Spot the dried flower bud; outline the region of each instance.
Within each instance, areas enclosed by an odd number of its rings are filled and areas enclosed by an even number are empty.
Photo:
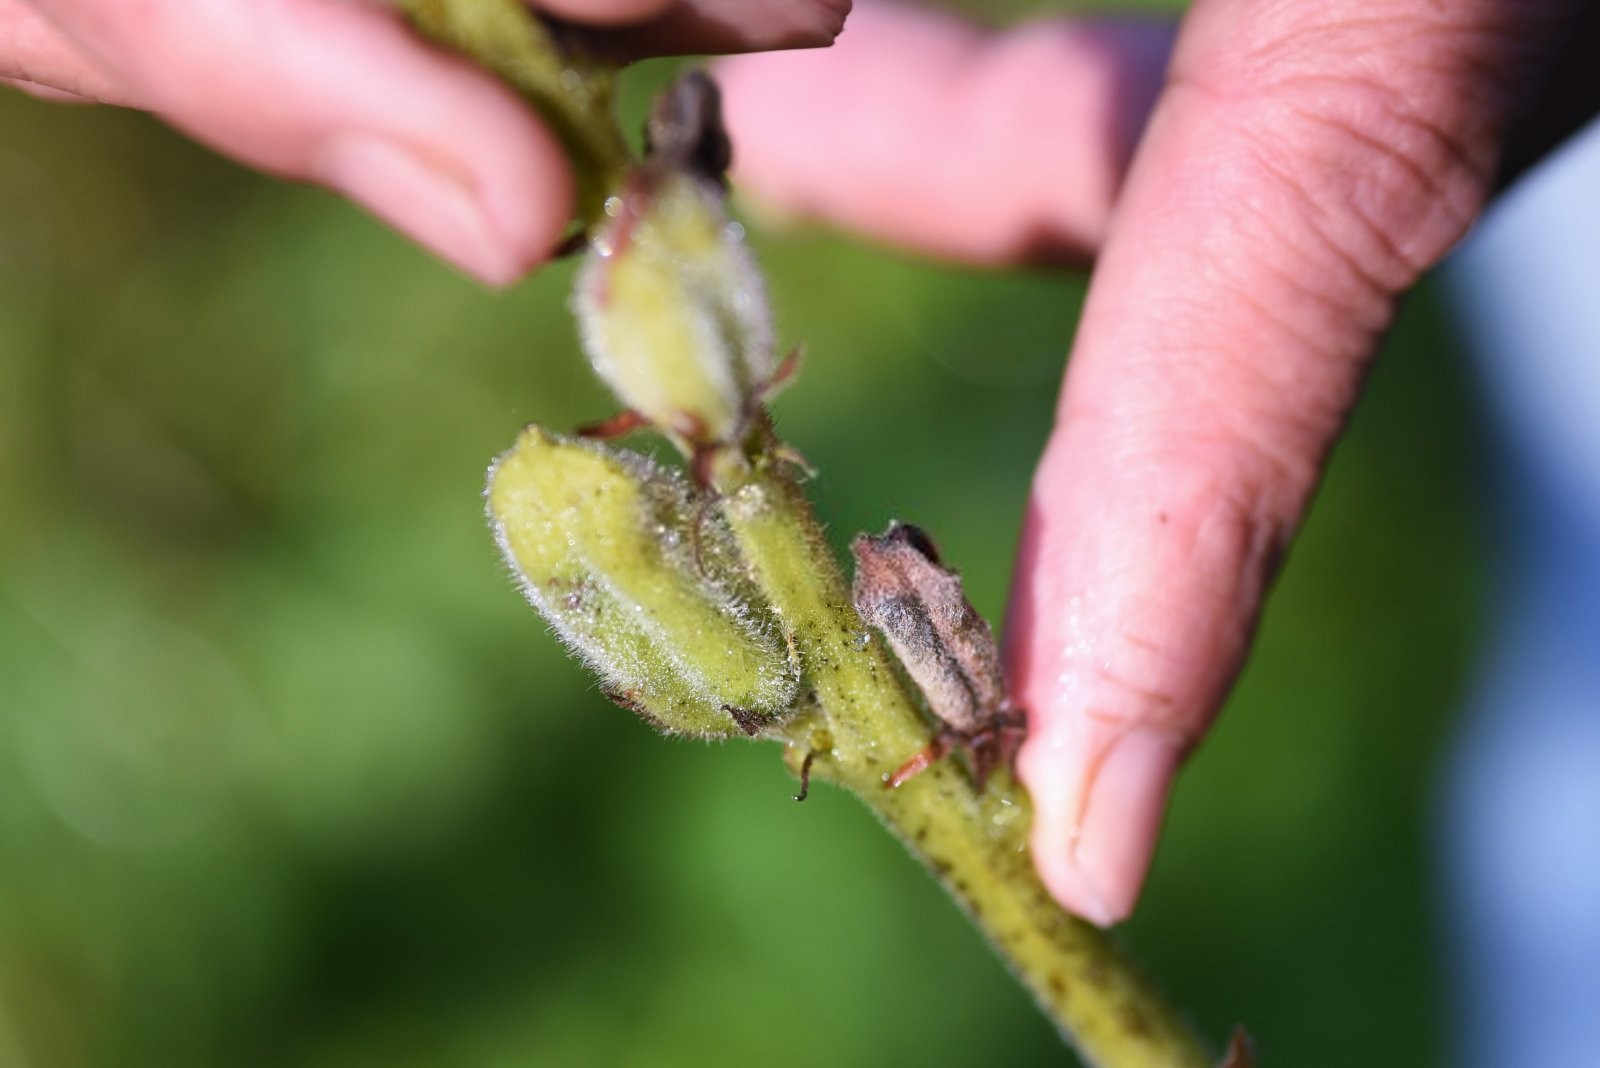
[[[652,166],[686,171],[725,188],[725,173],[732,160],[732,145],[721,118],[721,93],[715,82],[702,70],[691,70],[679,78],[658,96],[644,129],[644,141],[647,157]]]
[[[706,736],[754,734],[789,711],[798,687],[798,673],[778,627],[750,583],[724,522],[684,478],[635,454],[529,427],[491,468],[485,497],[497,542],[529,600],[571,648],[599,675],[608,696],[669,732]]]
[[[573,304],[585,349],[595,370],[624,403],[687,447],[740,441],[776,370],[772,327],[763,285],[740,225],[727,219],[719,186],[687,170],[646,165],[637,172],[625,192],[606,201],[607,221],[597,232],[576,281]]]

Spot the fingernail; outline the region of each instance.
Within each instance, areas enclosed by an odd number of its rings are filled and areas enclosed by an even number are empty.
[[[1102,926],[1121,921],[1131,913],[1151,860],[1173,778],[1184,750],[1180,738],[1169,732],[1140,727],[1116,740],[1088,787],[1086,804],[1071,855],[1086,897],[1095,907],[1089,918]]]
[[[492,285],[507,285],[520,275],[518,257],[492,226],[488,215],[471,188],[466,168],[455,174],[446,160],[427,160],[410,146],[367,133],[345,133],[331,138],[314,161],[314,172],[325,182],[447,260]]]

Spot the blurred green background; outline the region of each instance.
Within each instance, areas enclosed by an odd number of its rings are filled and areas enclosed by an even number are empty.
[[[1048,1025],[941,893],[853,801],[823,788],[801,807],[773,748],[664,741],[603,700],[515,593],[487,538],[478,495],[486,463],[530,419],[565,427],[612,410],[581,362],[564,303],[570,268],[554,267],[504,295],[481,291],[330,195],[248,174],[133,113],[55,107],[0,94],[0,1066],[123,1066],[1071,1064]],[[1221,723],[1182,778],[1148,892],[1124,939],[1211,1035],[1245,1020],[1273,1064],[1441,1063],[1443,1020],[1427,850],[1430,777],[1470,656],[1478,587],[1467,391],[1440,311],[1427,288],[1410,300],[1267,613],[1255,659]],[[807,342],[806,373],[776,409],[782,429],[822,471],[813,493],[836,541],[902,516],[931,528],[990,618],[1000,615],[1019,518],[1083,289],[1080,275],[975,273],[904,258],[824,232],[756,233],[784,340]],[[644,71],[628,95],[635,115],[658,72]]]

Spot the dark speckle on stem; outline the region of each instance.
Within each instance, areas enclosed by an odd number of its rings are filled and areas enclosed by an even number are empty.
[[[1102,961],[1098,959],[1091,959],[1083,974],[1083,978],[1090,984],[1098,988],[1105,988],[1111,983],[1111,977]]]

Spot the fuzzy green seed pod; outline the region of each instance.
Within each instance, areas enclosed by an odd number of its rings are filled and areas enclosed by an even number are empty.
[[[606,202],[607,221],[596,233],[576,283],[573,302],[583,344],[595,370],[621,400],[685,447],[739,442],[777,370],[772,327],[763,284],[740,227],[726,217],[719,186],[689,171],[644,165],[622,193]]]
[[[670,733],[710,736],[757,733],[789,711],[798,690],[798,671],[775,621],[750,583],[724,522],[680,474],[652,464],[648,459],[592,441],[559,436],[533,426],[491,466],[486,494],[488,514],[499,546],[528,599],[572,649],[599,675],[608,696]]]

